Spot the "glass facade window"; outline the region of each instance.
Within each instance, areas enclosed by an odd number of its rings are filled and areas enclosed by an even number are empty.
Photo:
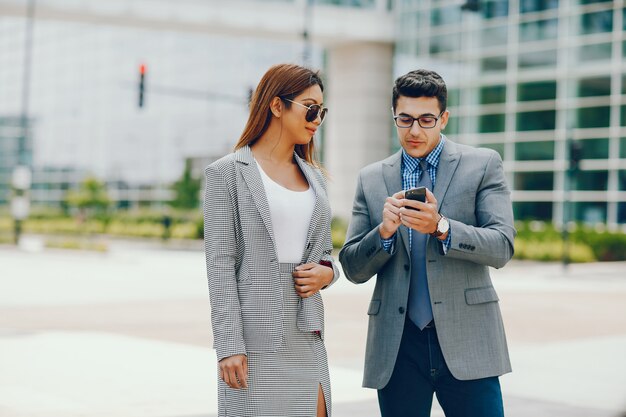
[[[543,141],[539,142],[519,142],[515,144],[515,160],[550,160],[554,159],[554,141]]]
[[[606,222],[607,204],[602,202],[578,202],[573,204],[574,212],[574,217],[576,221],[587,223],[591,224],[602,223]]]
[[[623,138],[620,138],[619,157],[620,158],[626,158],[626,137],[621,137]]]
[[[609,96],[611,93],[611,77],[594,77],[592,78],[587,78],[579,80],[578,87],[578,97],[603,96]]]
[[[595,191],[606,191],[608,182],[608,171],[604,170],[605,171],[579,171],[576,173],[574,183],[572,189],[576,190]]]
[[[607,159],[609,156],[609,138],[601,138],[599,139],[587,139],[579,141],[582,147],[581,156],[582,159]]]
[[[480,103],[483,104],[504,103],[506,100],[506,85],[496,85],[494,86],[485,86],[480,88]]]
[[[490,47],[506,45],[508,41],[508,26],[495,26],[493,27],[487,27],[481,30],[481,45],[485,47]]]
[[[621,170],[618,172],[619,184],[619,190],[622,191],[626,191],[626,170]]]
[[[431,37],[430,46],[430,53],[434,54],[438,53],[447,52],[454,52],[459,50],[461,41],[460,33],[454,33],[450,34]]]
[[[486,0],[481,3],[481,11],[485,19],[492,19],[504,17],[508,16],[509,10],[509,0]]]
[[[592,62],[604,60],[610,60],[612,56],[612,47],[611,43],[601,43],[595,44],[583,45],[579,47],[577,51],[578,61],[583,62]]]
[[[458,89],[448,89],[447,106],[448,107],[452,107],[459,106],[460,104],[460,90]]]
[[[588,13],[580,15],[580,30],[581,34],[585,34],[602,33],[611,32],[613,28],[613,11],[611,10],[599,11],[601,12]]]
[[[513,202],[514,219],[543,220],[548,221],[552,218],[553,204],[550,202]]]
[[[448,119],[448,122],[445,128],[443,133],[447,135],[455,135],[459,133],[460,119],[462,118],[458,117],[455,117],[452,113]]]
[[[609,127],[610,123],[610,106],[601,106],[599,107],[578,108],[576,111],[577,127],[582,128],[598,128]]]
[[[479,118],[479,133],[486,133],[503,132],[505,129],[505,114],[488,114],[486,115],[481,115]]]
[[[550,190],[554,189],[554,174],[551,170],[547,172],[519,172],[515,174],[515,188],[519,190]]]
[[[557,60],[557,51],[554,49],[548,49],[550,50],[536,51],[534,52],[520,53],[518,61],[520,68],[525,68],[544,67],[549,66],[553,67],[556,66]]]
[[[531,41],[541,41],[545,40],[556,39],[558,35],[558,19],[546,19],[548,20],[543,20],[520,23],[520,41],[524,42]]]
[[[621,126],[626,126],[626,106],[622,104],[620,112],[621,114]]]
[[[456,5],[447,7],[439,8],[435,8],[431,10],[431,26],[441,26],[461,23],[462,19],[462,11],[460,6]]]
[[[492,149],[496,151],[500,154],[501,158],[504,159],[504,150],[505,146],[504,143],[484,143],[486,144],[481,144],[480,147],[485,148]]]
[[[481,70],[484,72],[499,72],[506,71],[507,67],[507,60],[506,56],[499,56],[495,57],[486,57],[481,60]]]
[[[520,0],[519,4],[520,8],[520,13],[526,13],[542,11],[547,10],[554,9],[558,8],[559,3],[558,0]]]
[[[553,130],[555,127],[556,110],[547,110],[545,111],[518,112],[517,117],[517,130],[521,131],[544,130]]]
[[[547,100],[556,99],[556,81],[538,81],[540,82],[519,83],[517,91],[518,97],[518,101]]]

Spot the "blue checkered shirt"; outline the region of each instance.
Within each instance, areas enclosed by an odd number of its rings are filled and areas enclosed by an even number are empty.
[[[422,159],[412,157],[403,150],[402,155],[401,171],[402,175],[402,184],[403,190],[408,190],[416,187],[421,178],[422,172],[420,164]],[[441,138],[438,144],[425,158],[428,163],[428,171],[433,187],[435,186],[437,171],[441,153],[445,142],[445,136],[441,134]],[[381,243],[383,247],[387,252],[391,253],[396,236],[395,233],[390,239],[381,239]],[[442,243],[444,254],[449,250],[451,243],[451,230],[449,230],[448,235]],[[409,250],[411,249],[412,229],[408,228],[408,234]]]

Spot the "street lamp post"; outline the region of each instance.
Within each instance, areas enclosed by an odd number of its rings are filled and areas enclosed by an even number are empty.
[[[31,184],[32,177],[30,163],[27,157],[27,140],[30,136],[29,127],[29,109],[30,87],[32,51],[34,19],[36,0],[29,0],[27,6],[27,11],[25,31],[23,72],[22,83],[22,108],[20,120],[21,130],[18,140],[18,162],[13,172],[12,180],[12,184],[14,192],[11,203],[11,210],[14,221],[15,243],[19,242],[21,231],[21,223],[28,215],[30,206],[29,191]]]

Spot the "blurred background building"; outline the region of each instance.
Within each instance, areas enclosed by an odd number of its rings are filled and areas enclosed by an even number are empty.
[[[626,20],[625,1],[557,0],[325,0],[252,0],[214,1],[114,0],[106,1],[36,0],[33,46],[27,151],[34,173],[31,194],[33,204],[59,204],[66,190],[74,188],[88,174],[104,180],[118,206],[157,205],[171,198],[170,184],[180,177],[187,160],[197,176],[206,164],[230,151],[246,121],[248,92],[272,63],[303,62],[322,68],[326,82],[325,99],[331,113],[320,137],[323,161],[332,175],[330,194],[336,216],[349,218],[358,169],[398,149],[390,112],[390,93],[394,77],[421,66],[439,71],[448,83],[450,122],[444,133],[457,142],[495,149],[502,155],[518,219],[532,218],[562,223],[566,199],[575,202],[571,219],[614,226],[626,223]],[[18,132],[24,71],[26,5],[30,0],[0,0],[0,204],[6,203],[16,147],[12,144]],[[579,166],[567,192],[566,181],[572,141],[581,145]],[[146,64],[144,104],[138,107],[139,65]]]

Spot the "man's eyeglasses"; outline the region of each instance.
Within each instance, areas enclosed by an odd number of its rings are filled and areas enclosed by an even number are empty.
[[[431,129],[435,127],[438,121],[443,113],[443,110],[437,117],[431,116],[422,116],[415,118],[409,115],[405,115],[393,116],[396,126],[400,128],[406,128],[410,129],[413,125],[416,120],[418,124],[421,128],[427,129]]]
[[[301,103],[288,99],[283,99],[285,100],[303,107],[307,109],[305,116],[305,120],[308,122],[314,122],[319,116],[320,120],[320,126],[323,121],[327,112],[328,112],[328,108],[323,107],[318,104],[314,104],[307,106]]]

